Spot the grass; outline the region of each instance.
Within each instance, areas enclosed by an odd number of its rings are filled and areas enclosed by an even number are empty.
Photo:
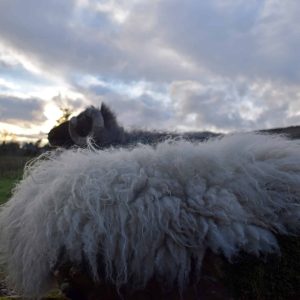
[[[31,157],[23,156],[0,156],[0,178],[7,177],[14,177],[21,174],[26,163],[28,161],[32,158]]]
[[[30,157],[8,156],[0,156],[0,204],[4,203],[8,200],[11,195],[12,190],[16,184],[22,177],[24,167],[27,161],[30,160]]]
[[[12,190],[20,178],[19,176],[15,176],[17,177],[7,178],[8,177],[0,178],[0,204],[2,204],[6,202],[9,198],[11,195]]]

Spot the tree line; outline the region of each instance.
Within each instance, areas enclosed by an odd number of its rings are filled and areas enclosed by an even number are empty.
[[[35,156],[40,154],[46,151],[50,150],[50,148],[49,144],[47,144],[43,146],[41,144],[41,140],[37,140],[36,142],[28,142],[22,143],[22,144],[16,141],[4,141],[0,142],[0,156]]]

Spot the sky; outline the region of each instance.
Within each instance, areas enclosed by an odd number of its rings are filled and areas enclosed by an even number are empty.
[[[109,105],[124,127],[174,131],[205,130],[220,132],[247,131],[300,124],[300,28],[299,24],[300,2],[296,0],[150,0],[63,0],[34,1],[30,0],[0,0],[0,133],[8,133],[18,140],[45,138],[61,114],[61,108],[70,108],[75,115],[89,105],[100,107],[102,102]]]

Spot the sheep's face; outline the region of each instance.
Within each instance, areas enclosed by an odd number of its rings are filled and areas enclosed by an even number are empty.
[[[51,146],[60,147],[65,147],[67,148],[74,145],[74,143],[70,136],[68,128],[69,128],[69,121],[67,121],[55,127],[48,133],[48,139]]]
[[[75,118],[71,118],[71,123],[73,119],[76,123],[74,127],[76,131],[79,136],[85,137],[91,132],[92,128],[93,121],[91,117],[89,116],[84,112],[80,114]]]
[[[78,135],[82,137],[86,137],[90,132],[92,128],[92,118],[83,113],[80,114],[80,115],[55,127],[49,132],[48,137],[49,142],[51,146],[62,147],[69,147],[74,145],[75,144],[70,135],[69,130],[69,125],[71,121]]]
[[[69,147],[75,145],[83,146],[86,144],[86,140],[87,136],[92,135],[99,135],[100,130],[104,127],[104,121],[100,110],[98,110],[93,107],[89,107],[84,111],[77,116],[71,118],[70,121],[67,121],[55,127],[49,132],[48,137],[49,142],[52,146],[63,147]]]
[[[52,146],[65,147],[67,148],[74,145],[81,147],[86,147],[88,135],[90,136],[96,141],[98,146],[102,147],[116,144],[116,141],[123,132],[123,129],[118,124],[114,114],[105,104],[102,104],[101,109],[98,109],[92,106],[88,108],[77,116],[71,118],[70,121],[67,121],[55,127],[49,132],[48,137],[49,142]]]

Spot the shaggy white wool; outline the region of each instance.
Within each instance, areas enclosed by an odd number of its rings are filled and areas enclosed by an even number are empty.
[[[116,149],[107,151],[71,150],[43,156],[28,168],[23,180],[16,188],[10,201],[1,208],[0,219],[0,248],[2,260],[6,265],[10,280],[17,290],[28,296],[38,297],[48,290],[52,283],[52,270],[57,261],[63,247],[69,260],[77,264],[86,259],[95,280],[110,280],[118,286],[126,284],[136,287],[147,283],[153,276],[181,288],[187,285],[192,268],[194,276],[199,276],[204,253],[207,249],[223,254],[229,259],[240,251],[256,254],[279,251],[275,234],[300,234],[300,145],[298,141],[290,141],[280,137],[250,134],[237,134],[195,145],[186,141],[161,143],[155,148],[148,146],[141,146],[134,149]],[[101,255],[103,262],[103,270],[97,270],[97,259]]]

